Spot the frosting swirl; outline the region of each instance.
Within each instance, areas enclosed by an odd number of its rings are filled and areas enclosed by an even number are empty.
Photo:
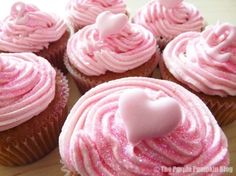
[[[100,75],[105,74],[106,71],[111,71],[116,73],[120,73],[137,67],[143,64],[149,60],[156,51],[156,41],[152,33],[147,30],[141,26],[136,24],[129,23],[127,15],[121,14],[112,14],[108,12],[104,12],[99,15],[95,24],[87,26],[80,30],[71,37],[68,42],[67,49],[67,53],[70,63],[81,72],[89,76],[96,75]],[[107,19],[108,24],[101,23],[106,19]],[[101,34],[105,33],[105,36],[101,35]],[[108,32],[110,34],[107,36]]]
[[[172,1],[170,0],[164,0],[160,1],[154,0],[145,5],[144,7],[139,10],[133,19],[134,22],[143,26],[148,29],[157,37],[169,41],[178,35],[184,32],[191,31],[201,31],[204,25],[203,17],[202,17],[197,9],[191,4],[184,2],[180,0],[173,0],[178,2],[173,2],[167,5],[163,2],[168,1]]]
[[[25,51],[33,52],[37,52],[43,49],[48,47],[49,43],[56,41],[63,35],[67,28],[65,22],[57,16],[46,13],[41,11],[33,5],[29,4],[25,4],[21,2],[17,2],[12,6],[10,15],[4,19],[2,25],[0,25],[0,50],[7,52],[27,52]]]
[[[167,68],[171,72],[174,77],[194,90],[198,92],[202,92],[209,95],[216,95],[224,97],[228,95],[235,96],[236,94],[236,26],[226,23],[218,24],[214,26],[208,26],[205,31],[201,33],[193,32],[189,32],[181,34],[168,44],[166,48],[163,53],[163,59]]]
[[[66,8],[68,20],[71,22],[74,27],[82,27],[87,25],[92,24],[95,22],[96,18],[101,12],[109,10],[110,11],[116,14],[119,13],[126,13],[126,6],[123,0],[70,0],[68,3]]]
[[[170,167],[179,166],[179,167],[228,166],[228,162],[227,140],[211,113],[202,101],[196,96],[177,84],[171,82],[149,78],[134,77],[132,78],[125,78],[102,84],[89,91],[83,96],[79,100],[72,109],[62,129],[59,139],[59,147],[62,160],[69,169],[78,173],[84,176],[91,175],[105,175],[109,176],[116,175],[145,175],[149,176],[164,175],[168,174],[160,171],[162,166]],[[145,139],[136,145],[132,145],[127,138],[124,122],[119,114],[120,97],[128,90],[131,92],[135,89],[143,90],[153,99],[167,98],[170,97],[176,101],[180,105],[182,113],[182,119],[176,128],[170,133],[164,136],[150,139]],[[133,111],[137,108],[133,106]]]
[[[37,115],[47,108],[47,107],[53,99],[55,94],[55,71],[52,67],[48,62],[48,61],[31,53],[16,53],[12,54],[8,53],[6,54],[2,53],[0,56],[0,132],[14,127],[28,120]]]

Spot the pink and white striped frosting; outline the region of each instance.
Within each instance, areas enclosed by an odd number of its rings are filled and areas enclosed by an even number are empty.
[[[208,26],[205,31],[201,33],[195,32],[189,32],[181,34],[168,44],[163,53],[163,59],[167,68],[173,75],[177,79],[188,86],[196,91],[206,93],[204,94],[221,96],[223,97],[228,95],[232,96],[236,96],[236,26],[226,23],[218,24],[214,26]]]
[[[226,138],[213,116],[203,102],[196,96],[182,87],[174,83],[167,81],[149,78],[135,77],[130,77],[117,80],[102,84],[92,89],[79,99],[72,109],[62,129],[59,139],[59,145],[60,153],[63,162],[71,171],[76,172],[84,176],[99,176],[103,175],[110,176],[122,175],[129,176],[154,176],[171,175],[171,173],[165,173],[161,172],[161,166],[172,167],[189,167],[193,166],[198,167],[210,167],[227,166],[229,162]],[[120,97],[125,93],[130,92],[137,89],[146,91],[148,95],[154,99],[169,97],[178,102],[182,112],[182,119],[176,128],[165,136],[149,139],[144,139],[136,145],[131,144],[127,138],[124,122],[120,115],[119,109]],[[181,173],[172,173],[172,175],[184,175]]]
[[[10,15],[3,20],[2,25],[0,25],[0,50],[7,52],[37,52],[43,49],[48,47],[49,43],[56,41],[61,38],[61,37],[65,32],[67,28],[65,23],[62,19],[55,15],[40,11],[38,8],[30,4],[26,4],[22,2],[17,2],[12,6]]]
[[[163,0],[166,1],[173,1],[173,7],[165,6],[161,0],[152,0],[151,2],[147,3],[144,7],[140,9],[134,17],[133,20],[136,23],[142,25],[146,28],[150,30],[156,37],[160,38],[160,37],[168,41],[171,40],[178,35],[184,32],[189,31],[201,31],[204,25],[204,20],[200,13],[196,8],[196,7],[191,4],[186,2],[182,2],[182,0]]]
[[[96,17],[102,12],[105,11],[110,11],[115,14],[120,13],[126,13],[126,6],[123,0],[70,0],[67,5],[66,9],[67,13],[67,17],[70,23],[74,26],[78,26],[83,27],[87,25],[92,24],[96,21]]]
[[[25,122],[45,110],[50,103],[54,99],[55,91],[55,78],[56,74],[55,71],[48,61],[34,54],[30,53],[2,53],[0,56],[0,132],[17,126]]]
[[[156,44],[156,40],[152,33],[143,27],[139,25],[128,22],[128,17],[123,14],[113,14],[107,11],[99,15],[95,24],[87,26],[80,30],[71,37],[68,42],[67,47],[67,53],[70,63],[77,69],[84,74],[89,76],[100,75],[105,74],[106,71],[109,71],[117,73],[121,73],[135,68],[141,65],[150,60],[153,55],[157,50]],[[107,24],[102,23],[104,19],[107,19]],[[107,36],[101,37],[103,33],[106,34],[110,34]]]

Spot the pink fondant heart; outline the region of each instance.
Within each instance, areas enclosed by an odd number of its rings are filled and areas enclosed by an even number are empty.
[[[11,11],[11,15],[14,16],[21,16],[19,17],[23,16],[26,6],[23,2],[17,2],[12,6]]]
[[[182,115],[181,114],[181,109],[178,103],[175,99],[168,97],[161,98],[156,100],[150,98],[148,94],[144,90],[138,89],[135,89],[124,92],[119,99],[119,107],[118,112],[123,120],[126,127],[126,131],[127,137],[130,143],[136,144],[142,140],[159,137],[163,136],[169,133],[175,129],[181,120]]]
[[[184,0],[159,0],[159,3],[164,6],[168,8],[172,8],[175,7],[183,1]]]
[[[126,25],[128,21],[128,17],[124,14],[114,14],[109,11],[105,11],[98,15],[97,19],[96,20],[96,27],[99,31],[99,32],[101,39],[105,39],[108,36],[112,34],[116,34],[117,33]]]

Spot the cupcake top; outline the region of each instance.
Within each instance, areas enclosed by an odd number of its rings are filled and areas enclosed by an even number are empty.
[[[120,13],[126,13],[126,6],[123,0],[70,0],[68,3],[66,8],[68,19],[72,24],[75,28],[75,26],[83,27],[87,25],[95,23],[96,19],[96,18],[101,12],[106,11],[110,11],[115,14]]]
[[[33,52],[37,52],[44,49],[48,47],[50,43],[56,41],[61,38],[61,37],[65,32],[67,28],[65,23],[62,19],[55,15],[46,13],[39,10],[38,8],[31,4],[26,4],[22,2],[17,2],[12,6],[11,10],[10,15],[5,18],[0,26],[0,51],[11,52],[27,52],[25,51]]]
[[[0,56],[0,132],[17,126],[37,115],[46,109],[47,107],[53,99],[55,94],[55,78],[56,74],[54,70],[47,60],[44,59],[31,53],[9,53],[5,54],[3,52]]]
[[[135,77],[131,77],[117,80],[102,84],[92,89],[79,99],[72,109],[64,125],[59,138],[59,147],[62,160],[69,169],[82,175],[136,175],[159,176],[168,174],[162,172],[161,167],[202,167],[227,166],[229,161],[228,157],[227,142],[226,138],[213,116],[203,102],[196,96],[182,87],[174,83],[167,81],[149,78]]]
[[[89,76],[100,75],[105,74],[106,71],[112,71],[110,72],[120,73],[140,66],[149,60],[156,51],[156,41],[152,33],[147,30],[139,25],[128,22],[128,17],[124,14],[114,14],[108,11],[107,11],[100,14],[97,18],[95,24],[87,26],[80,30],[72,36],[68,42],[67,49],[67,53],[70,63],[77,69],[84,74]]]
[[[135,23],[143,25],[144,27],[148,29],[157,37],[167,41],[171,40],[175,37],[181,33],[188,31],[201,31],[204,25],[204,21],[203,18],[197,9],[193,5],[182,1],[184,0],[153,0],[148,3],[142,8],[138,12],[133,19]]]
[[[224,97],[229,95],[234,97],[236,94],[236,26],[226,23],[218,24],[214,26],[208,26],[205,31],[201,32],[189,32],[181,34],[168,44],[163,53],[163,59],[166,66],[173,76],[181,82],[187,85],[194,90],[198,92],[202,92],[209,95],[216,95]]]

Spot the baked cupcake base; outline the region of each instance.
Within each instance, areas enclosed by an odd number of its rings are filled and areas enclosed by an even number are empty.
[[[163,79],[172,81],[184,87],[195,94],[200,98],[201,98],[211,111],[214,116],[218,122],[218,123],[220,126],[224,126],[231,123],[235,120],[236,120],[236,97],[234,96],[223,97],[210,95],[207,95],[203,93],[194,91],[194,90],[190,88],[186,85],[177,80],[169,71],[165,65],[165,64],[162,58],[161,60],[160,58],[159,65],[161,76]]]
[[[116,73],[108,71],[103,75],[95,76],[88,76],[77,70],[69,61],[69,59],[67,55],[65,53],[64,62],[66,66],[66,67],[72,76],[76,83],[81,93],[83,94],[90,89],[100,84],[108,81],[126,77],[136,76],[151,77],[158,63],[160,56],[159,52],[158,52],[154,54],[151,59],[142,65],[134,69],[121,73]]]
[[[65,73],[67,72],[67,70],[64,64],[63,59],[64,54],[67,44],[67,42],[70,36],[70,32],[68,31],[66,31],[61,38],[57,41],[50,43],[48,48],[41,51],[34,53],[37,55],[42,57],[46,59],[55,67],[59,69]]]
[[[67,104],[69,92],[68,83],[64,75],[57,69],[56,82],[56,89],[55,96],[53,100],[45,110],[38,115],[34,117],[26,122],[14,128],[4,131],[0,132],[0,164],[6,166],[18,166],[28,164],[33,162],[41,158],[47,154],[51,151],[57,146],[59,133],[60,135],[61,128],[66,118],[67,114]]]

